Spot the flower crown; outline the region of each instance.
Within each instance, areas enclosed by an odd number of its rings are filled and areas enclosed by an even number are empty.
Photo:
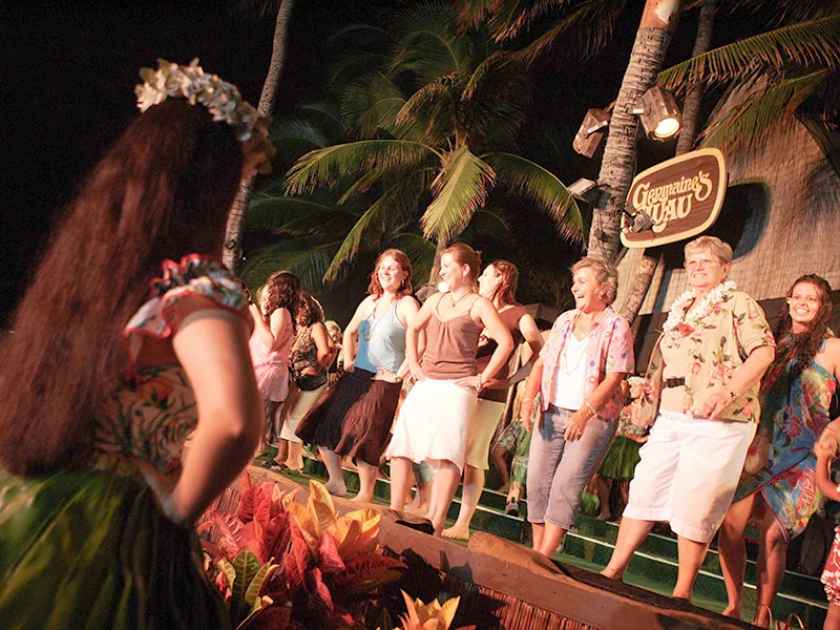
[[[185,97],[192,106],[199,102],[207,108],[214,121],[223,121],[232,126],[238,140],[243,142],[249,140],[258,118],[258,113],[254,107],[243,100],[236,86],[220,79],[217,75],[205,73],[199,65],[198,59],[193,59],[188,66],[180,65],[158,58],[159,69],[141,68],[140,75],[144,82],[135,87],[138,108],[143,111],[170,98]]]

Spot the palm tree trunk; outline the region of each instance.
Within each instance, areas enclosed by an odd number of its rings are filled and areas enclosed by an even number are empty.
[[[657,254],[648,250],[644,254],[624,303],[620,309],[621,314],[631,322],[635,319],[645,297],[650,290],[658,292],[659,286],[650,286],[658,268],[664,265],[664,258],[661,251]],[[695,141],[701,102],[703,94],[703,84],[697,82],[689,87],[683,106],[682,119],[682,126],[675,153],[679,155],[692,150]],[[710,47],[718,0],[704,0],[699,16],[697,32],[692,54],[695,57],[708,51]]]
[[[272,54],[257,109],[261,116],[271,116],[274,110],[278,89],[286,55],[286,45],[288,28],[294,0],[280,0],[274,29]],[[223,256],[223,264],[235,273],[242,259],[242,227],[253,185],[253,177],[242,182],[229,212],[226,228]]]
[[[663,64],[679,8],[679,0],[646,0],[641,21],[613,112],[598,180],[607,193],[594,209],[588,244],[588,254],[612,263],[615,259],[619,250],[620,216],[636,169],[638,117],[631,112],[644,92],[655,83],[656,76]]]

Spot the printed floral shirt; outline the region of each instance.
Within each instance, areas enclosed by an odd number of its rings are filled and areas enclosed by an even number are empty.
[[[661,359],[661,376],[652,383],[650,367],[644,394],[648,396],[660,390],[660,409],[696,415],[715,387],[728,384],[734,372],[755,349],[764,346],[775,347],[774,339],[763,311],[756,301],[744,292],[733,290],[725,293],[722,298],[701,321],[701,325],[695,330],[688,326],[678,326],[675,330],[663,334],[657,343],[657,350],[651,360],[652,366]],[[721,415],[722,419],[747,422],[756,422],[760,412],[758,399],[759,383],[757,382],[730,403]],[[661,388],[662,381],[676,378],[685,378],[685,386]]]
[[[633,373],[635,366],[632,334],[627,320],[608,307],[588,335],[585,353],[585,383],[584,400],[591,394],[609,373]],[[541,389],[543,411],[548,407],[550,393],[554,391],[559,372],[560,357],[580,311],[572,310],[559,315],[552,328],[551,333],[540,354],[544,362]],[[616,388],[613,397],[598,409],[598,417],[604,420],[615,420],[619,415],[623,406],[623,398],[620,388]]]
[[[177,364],[135,368],[134,363],[145,338],[170,339],[190,314],[215,309],[248,319],[247,302],[241,282],[216,260],[194,254],[183,257],[179,263],[169,260],[162,262],[163,275],[151,282],[151,296],[129,321],[123,332],[130,353],[126,374],[97,411],[93,447],[97,468],[123,467],[126,457],[136,457],[147,461],[163,474],[169,474],[179,467],[184,443],[197,424],[197,411],[192,389],[181,367]]]

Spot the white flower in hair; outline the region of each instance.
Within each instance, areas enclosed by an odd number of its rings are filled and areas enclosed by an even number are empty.
[[[232,84],[222,81],[217,75],[207,74],[199,65],[198,59],[194,59],[187,67],[159,59],[157,71],[151,68],[142,68],[139,73],[144,82],[135,87],[138,108],[142,111],[161,103],[168,98],[185,98],[191,105],[200,104],[207,108],[214,121],[223,121],[234,127],[237,138],[241,141],[246,141],[251,137],[254,126],[258,118],[255,108],[243,100],[237,88]]]

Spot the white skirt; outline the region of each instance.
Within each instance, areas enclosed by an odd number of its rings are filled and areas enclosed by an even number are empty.
[[[281,439],[294,443],[302,443],[302,440],[294,434],[300,421],[305,417],[318,401],[320,396],[326,385],[325,384],[314,390],[308,391],[298,390],[291,402],[291,407],[283,411],[284,419],[280,435]]]
[[[414,385],[401,406],[391,441],[385,453],[385,458],[404,457],[418,463],[428,460],[445,460],[453,463],[463,471],[469,423],[475,414],[477,395],[473,389],[455,384],[454,380],[442,380],[425,378]]]

